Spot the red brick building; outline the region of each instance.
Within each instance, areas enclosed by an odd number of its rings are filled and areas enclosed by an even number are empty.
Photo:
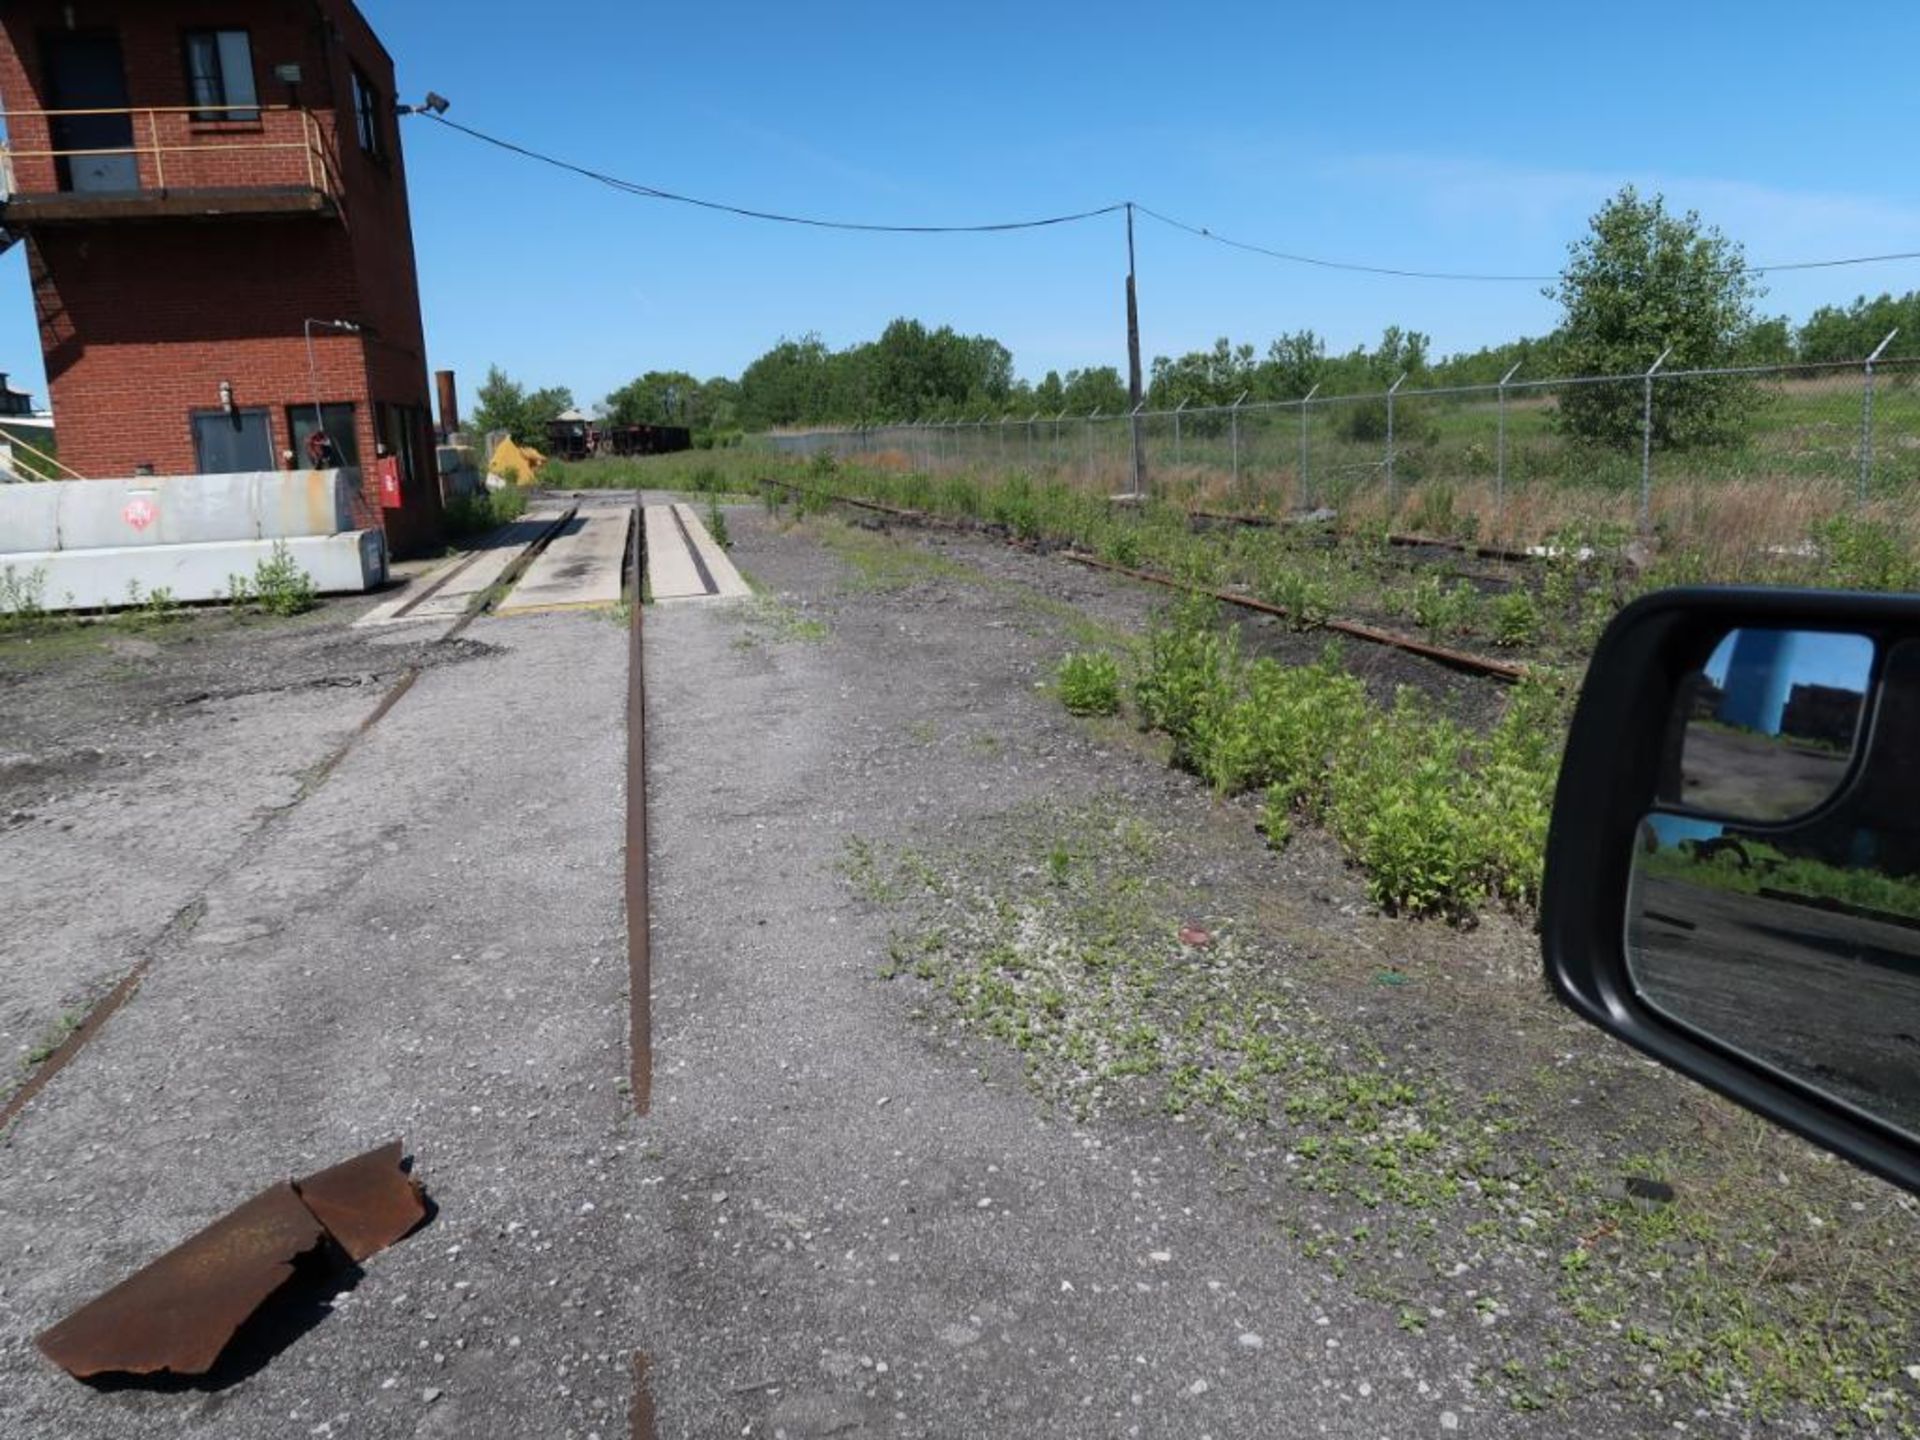
[[[333,462],[361,467],[367,524],[384,524],[396,554],[436,542],[442,517],[392,60],[351,0],[10,0],[0,7],[0,92],[8,128],[0,224],[26,244],[62,461],[86,477],[240,471]],[[382,502],[377,457],[384,452],[400,466],[400,503]]]

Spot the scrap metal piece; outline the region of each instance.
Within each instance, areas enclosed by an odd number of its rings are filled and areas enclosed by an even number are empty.
[[[403,1144],[398,1140],[294,1183],[295,1192],[356,1265],[410,1233],[425,1220],[427,1212],[422,1187],[402,1168]]]
[[[327,1245],[327,1232],[289,1184],[284,1182],[266,1190],[36,1337],[40,1350],[78,1379],[113,1373],[199,1375],[209,1371],[241,1325],[295,1277],[297,1262]]]
[[[403,1142],[396,1141],[300,1181],[279,1183],[259,1194],[40,1334],[35,1343],[49,1358],[80,1380],[112,1375],[193,1377],[209,1374],[247,1323],[302,1279],[333,1284],[343,1269],[341,1255],[356,1264],[416,1229],[428,1216],[422,1187],[402,1168]]]

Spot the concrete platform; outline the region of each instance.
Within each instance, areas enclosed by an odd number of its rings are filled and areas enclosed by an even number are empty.
[[[681,503],[670,505],[648,505],[644,509],[649,589],[654,602],[736,597],[752,593],[734,566],[711,537],[691,505]]]
[[[507,616],[556,610],[608,607],[618,604],[622,596],[631,510],[624,508],[608,513],[577,513],[559,529],[495,613]]]
[[[377,626],[411,621],[448,623],[461,617],[546,533],[570,514],[564,509],[549,509],[530,513],[490,534],[482,547],[451,560],[421,576],[355,622],[357,626]]]

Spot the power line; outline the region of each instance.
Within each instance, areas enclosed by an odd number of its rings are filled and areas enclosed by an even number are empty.
[[[683,194],[615,177],[468,127],[431,112],[416,111],[439,124],[500,149],[558,168],[626,193],[754,219],[828,230],[928,235],[941,234],[994,233],[1035,229],[1079,222],[1119,212],[1126,207],[1123,202],[1083,211],[1031,219],[956,225],[904,225],[826,219],[762,210]]]
[[[1135,202],[1121,201],[1085,210],[1030,219],[954,225],[912,225],[840,220],[770,211],[693,196],[617,177],[452,121],[433,111],[423,109],[412,112],[492,147],[556,168],[624,193],[752,219],[826,230],[917,235],[1006,233],[1078,223],[1132,209],[1171,228],[1214,243],[1286,263],[1324,269],[1397,278],[1473,283],[1555,283],[1559,274],[1514,274],[1429,270],[1384,266],[1306,255],[1232,238],[1207,227],[1189,223]],[[1746,266],[1746,273],[1761,274],[1836,268],[1920,259],[1920,250]]]
[[[1533,275],[1415,270],[1347,262],[1286,252],[1228,237],[1203,226],[1197,226],[1153,210],[1143,205],[1136,205],[1138,212],[1173,228],[1222,245],[1290,263],[1328,269],[1403,278],[1469,282],[1514,283],[1554,283],[1563,278],[1555,273]],[[1758,274],[1821,269],[1920,259],[1920,250],[1818,260],[1744,266],[1745,273]]]
[[[1286,252],[1227,237],[1207,227],[1193,225],[1140,205],[1139,212],[1170,227],[1222,245],[1286,262],[1320,268],[1405,278],[1471,282],[1536,283],[1557,280],[1557,276],[1499,274],[1413,270],[1339,261]]]

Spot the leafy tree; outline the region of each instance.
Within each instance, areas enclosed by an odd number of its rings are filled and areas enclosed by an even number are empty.
[[[1682,370],[1734,364],[1754,320],[1754,301],[1762,291],[1747,268],[1742,248],[1692,213],[1669,215],[1661,195],[1644,200],[1628,185],[1592,216],[1589,234],[1574,244],[1558,284],[1542,292],[1561,304],[1560,352],[1568,373],[1580,375],[1639,375],[1670,345],[1669,369]],[[1654,405],[1654,442],[1664,445],[1703,443],[1726,437],[1739,425],[1752,388],[1734,377],[1711,377],[1666,385]],[[1559,420],[1568,434],[1598,443],[1626,447],[1640,441],[1642,392],[1634,385],[1569,386],[1560,397]]]
[[[1105,366],[1080,370],[1070,370],[1065,377],[1061,408],[1076,416],[1085,416],[1097,407],[1103,415],[1124,414],[1130,407],[1127,385],[1114,366]]]
[[[1756,322],[1750,327],[1742,338],[1739,348],[1738,363],[1745,365],[1783,366],[1793,362],[1796,353],[1793,330],[1787,317],[1779,316]]]
[[[517,443],[537,446],[545,443],[546,423],[574,405],[572,393],[564,386],[547,387],[529,393],[521,383],[512,379],[498,365],[492,365],[477,392],[477,403],[471,417],[471,427],[482,436],[495,431],[508,431]]]
[[[1259,391],[1262,398],[1281,400],[1302,398],[1325,380],[1326,354],[1324,341],[1311,329],[1302,329],[1271,341],[1259,373]]]
[[[1195,407],[1230,405],[1244,392],[1255,389],[1254,347],[1250,344],[1235,345],[1226,337],[1219,337],[1210,351],[1195,351],[1176,359],[1157,357],[1152,362],[1148,399],[1153,408],[1174,408],[1183,401]]]
[[[650,371],[608,394],[602,405],[607,421],[619,425],[685,425],[695,428],[707,428],[708,410],[705,388],[695,377],[685,371]]]
[[[1050,369],[1041,381],[1032,389],[1032,405],[1045,414],[1057,415],[1066,408],[1065,387],[1059,373]]]
[[[817,334],[809,334],[797,340],[784,339],[749,365],[739,379],[739,404],[742,423],[756,430],[838,418],[831,407],[830,352]]]
[[[1850,306],[1824,306],[1814,311],[1797,334],[1797,358],[1807,363],[1861,361],[1896,327],[1901,332],[1896,347],[1920,341],[1920,291],[1912,291],[1898,297],[1886,292],[1872,299],[1860,295]]]

